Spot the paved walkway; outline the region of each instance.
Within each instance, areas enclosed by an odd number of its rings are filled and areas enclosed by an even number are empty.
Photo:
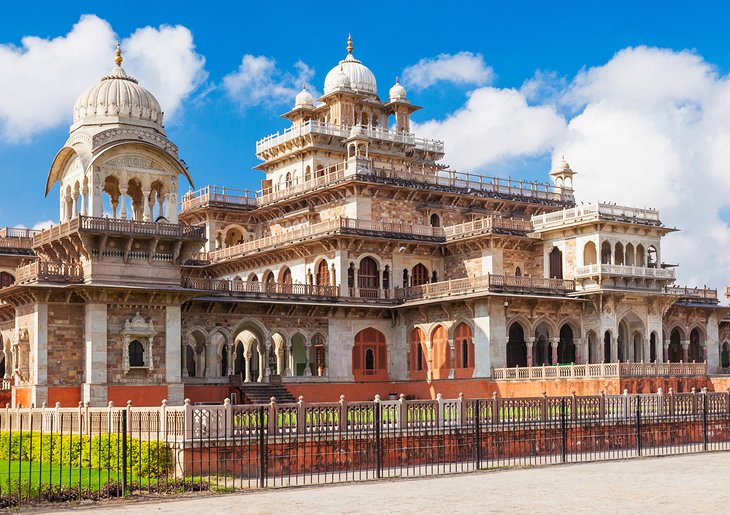
[[[87,513],[164,515],[193,514],[309,514],[420,513],[435,512],[452,514],[459,513],[588,513],[592,514],[643,513],[730,513],[730,451],[692,455],[556,466],[527,469],[496,470],[456,475],[402,480],[390,480],[311,487],[297,487],[228,494],[201,494],[180,498],[136,500],[124,503],[114,502],[81,506],[74,510],[60,509],[52,513]]]

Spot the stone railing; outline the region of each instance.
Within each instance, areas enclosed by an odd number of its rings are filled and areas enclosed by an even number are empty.
[[[221,204],[229,207],[242,206],[257,206],[257,196],[255,192],[247,190],[239,190],[228,188],[208,185],[199,190],[190,192],[183,195],[181,199],[181,210],[186,211],[213,204]]]
[[[83,267],[79,264],[56,263],[38,260],[29,264],[22,266],[17,269],[16,280],[16,284],[22,284],[42,282],[83,283]]]
[[[579,222],[607,219],[654,225],[661,225],[658,211],[654,210],[612,205],[603,203],[593,203],[559,211],[533,216],[531,220],[536,232]]]
[[[228,292],[255,297],[261,296],[268,297],[320,297],[329,298],[339,296],[339,286],[301,284],[279,283],[247,282],[223,279],[197,278],[186,277],[182,281],[182,287],[215,292]]]
[[[602,264],[592,264],[592,265],[575,266],[575,277],[577,278],[601,275],[613,275],[670,280],[675,278],[675,271],[669,268],[665,269],[664,268],[644,267],[624,265]]]
[[[516,380],[576,379],[619,377],[668,376],[701,376],[707,374],[707,366],[706,362],[696,363],[678,363],[612,363],[590,364],[551,365],[543,366],[503,368],[492,368],[492,380]]]
[[[12,228],[7,227],[3,228],[0,228],[0,248],[17,249],[31,249],[34,236],[40,233],[40,231],[26,228]]]
[[[719,302],[717,289],[681,287],[677,286],[669,286],[665,288],[665,292],[672,295],[679,295],[681,299],[693,302],[702,302],[717,303]]]
[[[363,232],[368,233],[398,234],[418,239],[425,239],[443,240],[443,229],[430,226],[425,226],[403,223],[378,222],[340,217],[330,220],[282,232],[276,235],[256,239],[200,255],[197,258],[203,260],[218,261],[238,257],[252,252],[256,252],[317,237],[331,233],[350,234]]]
[[[494,232],[495,230],[525,232],[526,233],[531,231],[531,223],[527,220],[515,218],[508,218],[496,215],[464,223],[444,227],[444,234],[447,241],[451,241],[465,238],[484,233]]]
[[[314,134],[339,137],[345,139],[351,135],[352,127],[343,125],[335,125],[312,120],[299,124],[293,125],[283,131],[272,134],[261,139],[256,142],[256,152],[259,157],[265,152],[280,145],[285,144],[297,138]],[[415,146],[417,149],[440,153],[444,153],[444,145],[442,141],[415,137],[413,134],[375,127],[360,127],[360,134],[371,139]]]
[[[107,234],[123,234],[135,236],[179,238],[199,240],[205,240],[205,228],[201,226],[193,226],[185,224],[174,224],[158,222],[148,222],[125,219],[80,216],[45,230],[34,236],[33,241],[33,246],[38,247],[77,232],[87,232]]]
[[[409,300],[452,296],[483,292],[501,292],[524,293],[555,295],[564,295],[575,290],[575,281],[567,280],[520,276],[510,276],[489,274],[484,276],[478,276],[467,278],[454,279],[394,290],[395,298]]]

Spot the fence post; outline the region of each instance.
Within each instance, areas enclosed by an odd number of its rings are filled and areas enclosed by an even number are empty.
[[[660,386],[657,391],[657,415],[659,416],[663,416],[664,414],[664,405],[663,390]]]
[[[461,391],[458,396],[457,403],[457,417],[460,429],[466,425],[467,420],[465,407],[464,400],[464,395]]]
[[[127,437],[127,409],[123,409],[121,412],[121,421],[122,443],[122,493],[125,498],[127,494],[127,465],[128,459],[127,452],[128,454]]]
[[[436,397],[437,403],[437,427],[444,427],[444,405],[442,395],[438,392]]]
[[[636,399],[636,454],[641,457],[641,398],[637,394]]]
[[[132,401],[128,399],[127,404],[127,409],[128,413],[127,415],[128,431],[130,434],[133,432],[132,417],[131,418],[132,412]],[[141,426],[140,428],[139,427],[141,433]]]
[[[692,407],[692,415],[693,415],[697,416],[698,412],[697,393],[695,387],[692,387],[691,391]]]
[[[160,419],[159,425],[162,435],[167,436],[167,400],[164,398],[161,402]]]
[[[277,401],[275,396],[271,396],[269,405],[268,410],[268,431],[269,435],[276,435],[278,427],[278,410]],[[231,430],[230,435],[233,436],[233,422],[231,418]],[[231,409],[231,416],[232,414],[232,407]]]
[[[561,415],[560,419],[561,423],[561,460],[564,464],[566,462],[567,444],[567,438],[566,415],[566,408],[565,397],[561,397]]]
[[[107,427],[109,431],[111,431],[113,418],[112,413],[112,411],[114,407],[114,402],[112,401],[108,401],[107,412]],[[125,424],[125,432],[126,430],[126,422]],[[126,419],[128,417],[125,417],[125,421]]]
[[[263,489],[266,485],[266,475],[267,467],[266,458],[267,454],[266,449],[266,443],[264,427],[265,405],[260,405],[258,409],[258,418],[259,416],[258,425],[259,449],[260,475],[259,473],[259,487]]]
[[[407,403],[405,395],[402,392],[399,396],[399,423],[398,427],[401,431],[406,429],[408,426],[408,414]]]
[[[475,441],[476,447],[475,451],[476,465],[476,470],[481,470],[481,433],[480,422],[481,404],[481,400],[477,399],[475,402],[474,418],[475,432]]]
[[[184,440],[192,440],[194,432],[193,407],[189,398],[184,399],[184,429],[185,427],[184,436]]]
[[[702,412],[703,420],[702,418],[703,428],[703,450],[706,451],[708,450],[708,400],[707,391],[706,387],[702,387],[702,405],[703,407]]]
[[[60,431],[60,413],[61,403],[57,401],[55,404],[53,426],[57,429],[55,430]]]
[[[83,430],[82,415],[83,402],[79,400],[78,405],[78,417],[77,426],[78,434],[81,435]]]
[[[622,406],[622,419],[626,419],[630,417],[629,403],[628,390],[624,389],[623,393]]]
[[[341,393],[339,401],[340,402],[339,423],[339,429],[341,432],[347,430],[348,423],[347,419],[348,413],[347,403],[345,395]]]
[[[382,478],[382,461],[381,430],[382,426],[381,419],[381,400],[379,394],[376,394],[374,401],[374,425],[376,449],[376,476],[378,479]]]
[[[304,396],[299,396],[297,403],[297,430],[298,434],[304,434],[306,426],[305,415]]]
[[[571,420],[575,420],[577,419],[578,403],[575,390],[572,390],[571,401]]]
[[[669,415],[672,416],[675,414],[675,401],[672,387],[670,387],[669,390],[668,394],[669,398]]]
[[[605,420],[606,418],[606,409],[605,394],[605,390],[600,390],[599,405],[600,420]]]
[[[500,418],[499,413],[499,404],[496,392],[493,392],[492,397],[492,421],[493,425],[498,423]]]
[[[548,409],[547,396],[546,391],[542,391],[541,408],[541,421],[544,422],[548,419],[548,412],[547,414]]]

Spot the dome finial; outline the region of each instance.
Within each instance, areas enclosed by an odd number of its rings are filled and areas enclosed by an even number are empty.
[[[115,55],[115,59],[114,60],[117,66],[121,66],[121,65],[123,61],[121,49],[119,40],[117,43]]]
[[[395,83],[397,84],[399,83],[399,79],[398,74],[395,79]]]
[[[348,41],[347,50],[348,54],[352,55],[353,49],[352,39],[351,34],[348,34]]]

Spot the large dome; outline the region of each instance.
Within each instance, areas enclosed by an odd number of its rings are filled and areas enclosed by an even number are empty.
[[[349,37],[347,50],[349,54],[339,64],[330,70],[325,79],[324,88],[324,93],[328,94],[336,89],[336,77],[340,72],[345,74],[350,79],[350,88],[356,92],[377,95],[377,83],[374,75],[369,69],[353,56],[352,51],[353,49],[351,36]]]
[[[110,118],[117,119],[128,119],[142,121],[144,125],[151,125],[162,130],[163,114],[157,99],[146,89],[138,84],[137,80],[127,75],[121,65],[122,61],[121,52],[118,46],[115,61],[116,65],[110,74],[101,78],[100,82],[90,87],[79,96],[74,105],[74,124],[96,124],[103,123]]]

